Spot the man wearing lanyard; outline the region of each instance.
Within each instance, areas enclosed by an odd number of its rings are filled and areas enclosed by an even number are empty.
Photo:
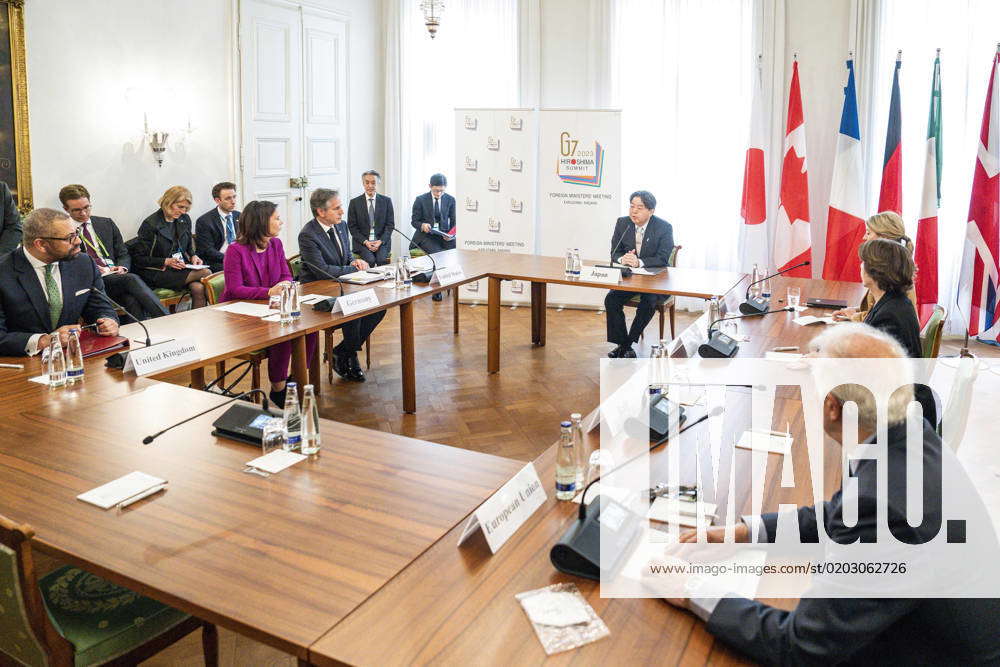
[[[168,314],[158,297],[138,275],[130,272],[131,258],[120,231],[111,218],[91,216],[90,192],[83,185],[73,184],[62,188],[58,194],[64,209],[78,226],[82,248],[94,261],[102,277],[107,294],[138,318],[144,320]],[[132,320],[125,314],[121,320],[126,323]]]
[[[233,182],[220,182],[213,186],[211,194],[217,206],[198,217],[195,223],[195,241],[197,255],[208,265],[212,272],[222,271],[225,252],[229,245],[234,242],[238,233],[238,223],[240,211],[236,210],[237,197],[236,186]]]
[[[371,266],[388,264],[389,260],[392,234],[394,227],[394,214],[392,200],[387,196],[377,193],[377,187],[380,182],[380,174],[374,170],[368,170],[362,174],[363,193],[350,201],[348,209],[348,226],[352,239],[353,251]]]
[[[414,244],[426,253],[430,254],[457,247],[454,238],[456,230],[456,205],[454,197],[446,193],[447,179],[443,174],[438,173],[431,176],[429,184],[430,191],[416,197],[412,209],[411,224],[417,232],[413,235]],[[435,301],[441,301],[441,292],[433,295]]]

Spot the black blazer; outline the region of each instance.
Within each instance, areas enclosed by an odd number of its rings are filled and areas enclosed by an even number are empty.
[[[367,195],[363,194],[350,201],[348,209],[348,218],[347,223],[353,242],[353,248],[356,253],[363,247],[363,243],[368,241],[371,228],[367,207]],[[376,192],[375,203],[375,233],[376,239],[382,241],[382,245],[391,245],[391,238],[394,227],[394,211],[392,201],[389,197]]]
[[[127,269],[131,270],[131,259],[128,247],[124,243],[123,237],[119,229],[112,219],[104,217],[92,216],[90,220],[93,231],[104,246],[105,250],[110,254],[112,262],[117,266],[121,266]],[[85,243],[82,238],[80,243]]]
[[[22,240],[22,229],[20,215],[12,194],[6,182],[0,182],[0,202],[3,208],[2,215],[2,228],[0,228],[0,256],[15,249]]]
[[[305,283],[320,280],[329,280],[329,276],[311,268],[307,262],[336,277],[358,270],[349,264],[354,260],[350,248],[350,237],[346,224],[342,222],[333,227],[337,232],[344,250],[342,255],[336,244],[324,230],[318,221],[314,218],[304,225],[298,236],[300,256],[303,261],[298,282]]]
[[[137,237],[131,247],[131,254],[134,265],[139,269],[162,269],[167,258],[171,257],[179,248],[183,254],[185,262],[189,262],[192,255],[196,255],[191,229],[190,215],[184,214],[169,224],[165,218],[162,210],[157,210],[142,222],[137,233]]]
[[[22,247],[0,258],[0,275],[10,277],[0,281],[0,356],[24,356],[26,346],[32,335],[52,332],[48,303],[42,286]],[[77,323],[81,317],[89,324],[104,316],[117,321],[115,311],[105,300],[89,291],[92,286],[104,292],[104,285],[96,265],[89,256],[81,251],[75,258],[59,264],[62,292],[63,308],[56,328]]]
[[[427,192],[415,198],[412,209],[411,224],[416,231],[413,237],[415,243],[419,243],[425,235],[421,230],[421,224],[426,223],[433,225],[433,197],[431,193]],[[448,232],[456,226],[456,199],[447,193],[442,193],[440,205],[442,220],[440,227],[441,231]]]
[[[922,350],[919,337],[920,328],[915,309],[912,303],[904,292],[895,290],[886,293],[869,311],[863,322],[893,336],[903,347],[911,358],[922,358]]]
[[[219,215],[217,207],[213,207],[212,209],[198,217],[195,223],[195,232],[196,254],[204,262],[212,266],[213,270],[220,270],[224,260],[224,255],[220,250],[225,240],[225,230],[224,225]],[[238,222],[240,215],[240,211],[233,210],[233,217],[234,227],[238,235]],[[219,269],[213,269],[219,265]]]
[[[647,228],[644,234],[644,240],[639,257],[647,267],[662,267],[667,266],[674,245],[672,227],[668,222],[654,215],[646,224]],[[635,249],[635,225],[627,215],[617,220],[611,240],[611,251],[613,260],[618,263],[622,256]]]
[[[746,598],[728,597],[720,599],[709,619],[707,629],[724,642],[764,664],[798,665],[827,664],[967,664],[1000,661],[1000,600],[984,598],[951,599],[935,598],[802,598],[794,611],[783,611]],[[941,481],[944,469],[948,471],[949,486],[964,486],[973,494],[972,485],[950,451],[942,451],[941,442],[933,428],[924,423],[924,522],[915,528],[907,524],[905,500],[906,474],[905,424],[889,428],[886,462],[860,458],[853,475],[858,481],[857,523],[853,526],[844,525],[842,489],[821,507],[825,510],[819,517],[814,506],[797,510],[801,543],[818,542],[821,521],[827,534],[840,545],[874,538],[887,518],[876,513],[877,466],[888,465],[888,524],[911,544],[922,543],[945,528],[942,521]],[[971,546],[995,567],[996,534],[984,535],[980,527],[991,524],[985,505],[962,501]],[[771,542],[776,536],[777,513],[761,515]],[[987,563],[954,563],[958,576],[967,568],[989,567]],[[917,561],[909,567],[928,567],[928,563]],[[950,465],[942,467],[944,456]]]

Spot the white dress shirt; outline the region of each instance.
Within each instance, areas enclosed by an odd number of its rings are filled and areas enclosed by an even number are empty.
[[[48,303],[48,297],[45,274],[47,264],[38,259],[27,250],[22,248],[25,256],[35,272],[41,286],[42,293]],[[29,356],[33,356],[39,352],[38,347],[38,341],[45,334],[34,334],[29,338],[24,352]],[[54,262],[51,274],[56,283],[60,295],[62,296],[61,276],[59,266],[59,262]]]

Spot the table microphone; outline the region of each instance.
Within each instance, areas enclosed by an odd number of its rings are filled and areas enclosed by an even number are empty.
[[[425,252],[426,256],[429,257],[432,263],[432,268],[430,272],[423,272],[411,275],[412,282],[421,283],[421,284],[428,283],[432,280],[434,272],[438,269],[432,253],[394,226],[393,230]]]
[[[344,290],[342,282],[338,277],[334,276],[325,270],[301,258],[302,263],[317,272],[331,279],[337,283],[339,287],[341,297],[344,296]],[[323,312],[332,312],[336,302],[337,297],[325,298],[313,304],[313,310]]]
[[[749,315],[758,314],[762,314],[767,311],[770,305],[770,299],[762,296],[751,298],[750,291],[753,285],[763,282],[771,278],[779,276],[794,269],[811,264],[808,260],[798,264],[787,268],[750,283],[747,288],[744,302],[739,306],[740,312]]]
[[[701,344],[698,349],[699,355],[703,358],[732,358],[738,350],[738,344],[733,338],[718,330],[714,330],[714,326],[721,321],[757,317],[773,313],[793,311],[792,306],[773,310],[767,310],[763,312],[732,316],[719,318],[710,323],[708,327],[708,338],[705,343]]]
[[[150,335],[148,330],[144,323],[120,304],[109,297],[105,292],[94,287],[90,287],[90,292],[99,296],[112,305],[113,308],[118,308],[138,323],[143,330],[146,336],[145,342],[144,343],[146,347],[150,347],[152,345]]]
[[[595,265],[600,268],[620,269],[622,278],[629,278],[632,274],[632,267],[617,265],[616,264],[613,258],[614,252],[617,250],[621,243],[627,230],[627,225],[626,227],[619,236],[618,242],[613,247],[609,256],[610,260],[609,265]]]
[[[144,445],[148,445],[161,435],[177,427],[217,409],[254,394],[260,394],[262,397],[262,408],[264,412],[269,412],[269,400],[266,392],[260,389],[251,389],[221,403],[203,411],[165,428],[155,434],[144,437],[142,441]]]
[[[612,569],[613,563],[602,568],[601,553],[600,495],[590,504],[596,507],[592,512],[586,502],[586,492],[601,478],[600,474],[585,487],[581,494],[578,520],[572,524],[550,551],[550,561],[559,571],[599,581],[602,569]],[[612,545],[605,545],[605,553],[616,553],[616,560],[622,556],[634,536],[637,522],[620,521],[615,524],[616,528],[606,525],[606,536],[612,540]],[[716,406],[710,411],[678,431],[679,435],[710,418],[722,414],[723,406]],[[640,456],[647,454],[666,442],[668,438],[662,438],[652,444],[646,452],[641,452],[605,474],[610,475],[631,463]],[[637,518],[631,511],[619,505],[618,509],[627,517]],[[608,503],[618,504],[609,499]]]

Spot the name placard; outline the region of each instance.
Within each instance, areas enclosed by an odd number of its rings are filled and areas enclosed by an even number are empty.
[[[622,272],[618,269],[597,267],[595,266],[583,266],[581,269],[580,281],[593,282],[612,284],[619,284]]]
[[[137,376],[143,376],[161,371],[175,366],[200,360],[201,356],[198,351],[196,342],[191,338],[178,338],[148,347],[134,349],[129,352],[123,371],[127,372],[134,371]]]
[[[452,267],[442,267],[437,269],[434,274],[431,282],[445,286],[465,279],[464,271],[461,266],[454,266]]]
[[[350,315],[363,310],[376,307],[380,305],[377,295],[374,289],[370,288],[363,290],[343,295],[337,298],[334,306],[332,312],[341,312],[345,315]]]
[[[496,553],[517,530],[545,501],[547,497],[532,462],[528,464],[479,507],[467,522],[458,541],[458,545],[462,544],[481,528],[492,553]]]

